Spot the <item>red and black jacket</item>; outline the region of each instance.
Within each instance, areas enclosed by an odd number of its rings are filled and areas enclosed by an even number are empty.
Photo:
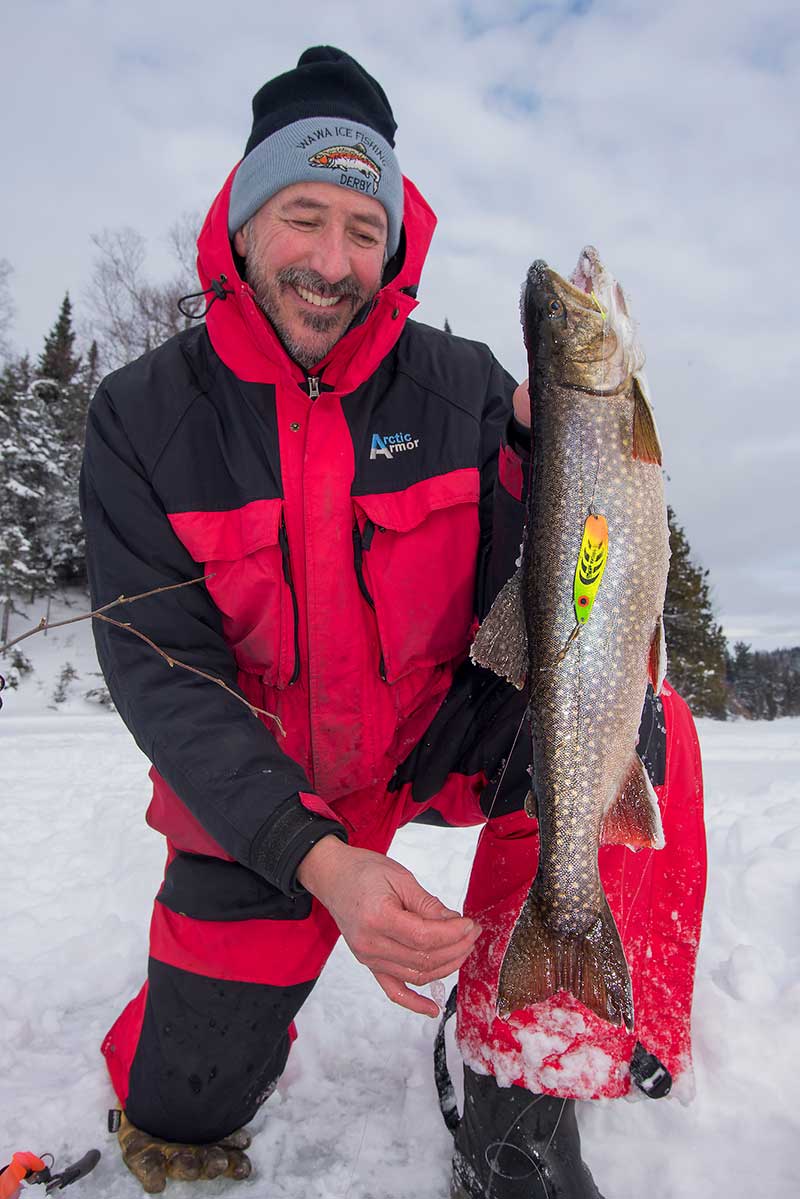
[[[436,218],[408,180],[400,269],[309,378],[286,354],[236,268],[227,232],[229,180],[209,213],[198,243],[200,282],[220,281],[226,293],[208,311],[207,321],[105,379],[90,408],[81,491],[93,605],[208,574],[207,583],[159,594],[119,611],[168,654],[223,680],[283,722],[285,738],[212,683],[168,664],[137,637],[95,621],[98,654],[114,703],[153,767],[154,796],[147,818],[179,849],[237,859],[289,894],[296,889],[294,871],[312,844],[329,832],[346,833],[332,806],[340,796],[385,783],[429,726],[467,649],[474,621],[513,568],[522,533],[521,464],[504,440],[514,383],[485,347],[408,320]]]

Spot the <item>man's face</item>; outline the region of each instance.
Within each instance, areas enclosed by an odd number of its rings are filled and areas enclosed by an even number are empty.
[[[350,192],[331,183],[293,183],[268,200],[233,238],[236,251],[245,259],[245,275],[261,308],[270,320],[289,354],[308,371],[321,360],[344,333],[358,310],[378,291],[383,270],[388,227],[385,209],[374,198]]]

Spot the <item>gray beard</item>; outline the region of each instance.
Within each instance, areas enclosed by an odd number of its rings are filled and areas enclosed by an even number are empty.
[[[253,255],[253,263],[245,262],[245,276],[259,306],[272,325],[282,345],[291,358],[307,371],[321,361],[350,327],[350,323],[339,333],[339,317],[320,312],[303,314],[303,324],[311,331],[318,334],[330,333],[330,337],[313,350],[291,333],[280,318],[276,296],[282,286],[298,285],[317,292],[325,297],[342,296],[351,304],[353,317],[371,296],[365,296],[353,277],[349,276],[335,284],[329,284],[313,271],[290,267],[279,272],[273,281],[262,277]]]

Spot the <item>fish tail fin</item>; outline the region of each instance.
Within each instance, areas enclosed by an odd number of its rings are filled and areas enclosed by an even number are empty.
[[[601,844],[625,845],[634,850],[645,848],[663,849],[665,842],[658,800],[646,769],[638,755],[634,754],[616,798],[604,817],[601,833]]]
[[[470,651],[470,657],[475,664],[492,670],[521,690],[524,685],[528,668],[528,642],[522,600],[522,573],[520,567],[506,583],[498,594],[477,633]]]
[[[503,1019],[515,1011],[545,1000],[561,991],[567,991],[602,1019],[614,1025],[624,1024],[628,1031],[632,1031],[634,1022],[631,982],[616,924],[604,895],[601,910],[584,934],[563,936],[546,925],[534,882],[514,930],[502,963],[498,992],[498,1013]]]

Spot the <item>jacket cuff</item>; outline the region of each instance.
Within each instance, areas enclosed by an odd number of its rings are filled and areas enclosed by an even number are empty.
[[[249,867],[286,895],[291,896],[302,894],[304,890],[296,879],[296,872],[302,860],[312,847],[325,836],[332,834],[347,842],[347,834],[342,824],[309,811],[296,793],[284,801],[269,820],[258,830],[251,845]]]
[[[531,452],[532,436],[530,427],[524,425],[513,416],[509,420],[506,432],[506,442],[521,458],[528,458]]]

